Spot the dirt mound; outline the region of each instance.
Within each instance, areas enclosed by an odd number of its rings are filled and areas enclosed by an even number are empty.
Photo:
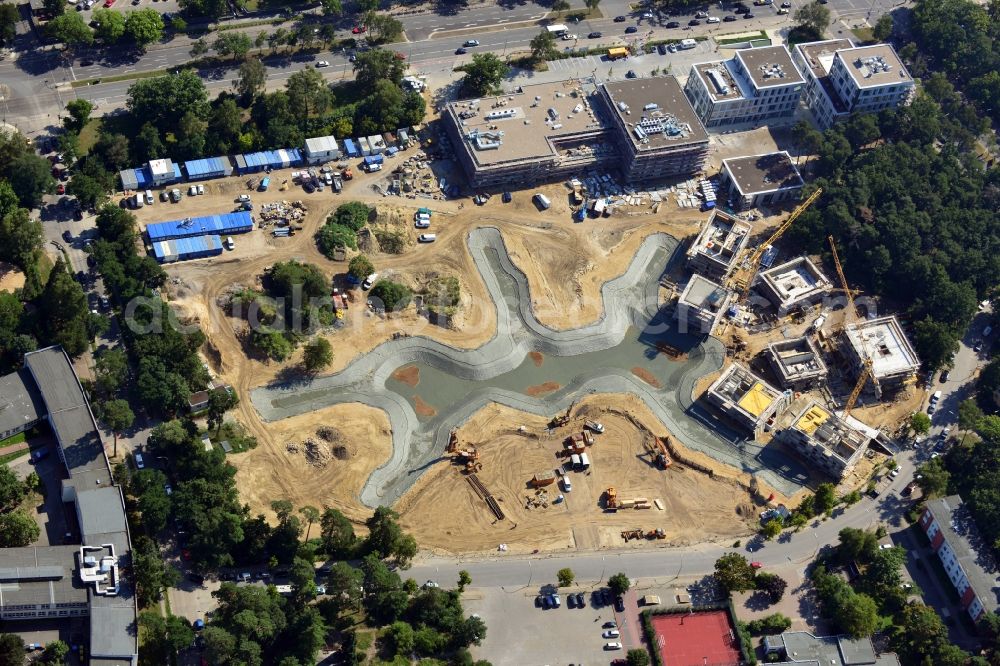
[[[336,445],[332,447],[332,453],[335,458],[339,460],[348,460],[351,456],[351,454],[347,447],[343,445]]]
[[[544,359],[543,354],[536,351],[532,351],[528,355],[536,367],[541,367],[543,363]]]
[[[321,426],[316,431],[316,435],[321,439],[327,442],[338,442],[341,438],[340,432],[335,428],[328,426]]]
[[[307,439],[303,444],[304,448],[304,454],[307,462],[314,467],[325,467],[330,461],[332,457],[331,450],[329,446],[311,439]]]

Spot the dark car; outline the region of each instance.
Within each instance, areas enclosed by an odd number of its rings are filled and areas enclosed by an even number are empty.
[[[77,221],[79,221],[83,219],[83,211],[79,208],[75,208],[73,211],[73,219]]]
[[[64,240],[68,242],[72,241],[72,235],[70,231],[68,230],[64,230],[62,234],[63,241]]]
[[[627,18],[626,16],[619,15],[614,18],[614,22],[624,22],[628,19]]]
[[[576,600],[578,607],[582,609],[586,607],[585,597],[583,593],[576,593]]]
[[[307,181],[303,183],[303,188],[306,192],[307,193],[311,194],[315,191],[315,187],[312,183],[311,181]]]
[[[542,596],[536,596],[535,601],[535,606],[541,608],[539,607],[543,607],[544,601],[544,597]]]
[[[30,456],[32,461],[39,461],[45,458],[48,454],[48,450],[44,448],[40,449],[36,449],[35,451],[32,451]]]
[[[734,13],[739,14],[743,14],[749,12],[749,8],[745,6],[742,5],[738,5],[733,8]]]
[[[627,70],[625,77],[629,79],[633,79],[637,78],[637,74],[632,70]]]
[[[671,21],[667,23],[665,27],[670,28],[678,28],[680,27],[680,23],[676,21]]]
[[[467,49],[463,47],[459,47],[455,52],[456,55],[460,55],[465,54],[467,53]]]
[[[688,23],[689,26],[697,26],[701,25],[701,21],[697,19],[691,19]]]
[[[725,15],[723,19],[724,22],[732,22],[737,20],[737,17],[734,15]]]
[[[630,26],[625,29],[625,33],[628,34],[632,34],[638,32],[638,28],[635,26]]]
[[[576,606],[576,599],[574,594],[568,594],[566,598],[567,608],[571,609]]]
[[[94,61],[90,59],[84,59],[80,61],[80,66],[82,67],[86,67],[94,65]]]
[[[667,50],[666,45],[662,44],[657,45],[657,50],[660,55],[665,55],[667,54]]]
[[[624,601],[623,597],[617,596],[614,603],[614,607],[617,612],[624,612],[625,608]]]
[[[505,191],[502,195],[502,202],[505,203],[510,203],[512,200],[512,195],[509,191]]]
[[[593,39],[597,39],[602,37],[602,33],[598,31],[596,31],[588,34],[588,38]]]
[[[754,14],[753,13],[748,11],[748,12],[744,14],[743,18],[746,19],[750,19],[754,18]]]

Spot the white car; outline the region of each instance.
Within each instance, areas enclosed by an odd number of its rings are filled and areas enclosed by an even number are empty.
[[[620,638],[620,632],[616,629],[610,629],[602,632],[602,637],[607,639],[614,638]]]
[[[370,289],[375,283],[378,279],[379,276],[378,273],[373,273],[364,280],[362,284],[362,289],[366,290]]]
[[[320,60],[315,63],[315,67],[318,68],[324,68],[329,66],[329,62],[324,60]]]
[[[572,492],[572,484],[570,478],[567,476],[562,476],[561,481],[565,492]]]
[[[622,642],[607,642],[604,646],[604,650],[609,651],[614,650],[618,650],[622,649]]]
[[[141,453],[134,453],[134,459],[136,467],[141,470],[145,468],[143,457]]]
[[[439,584],[431,580],[429,580],[424,583],[423,587],[426,589],[438,588]]]
[[[194,184],[189,187],[188,194],[190,196],[196,196],[198,192],[197,193],[197,188]]]
[[[475,39],[472,39],[465,41],[463,45],[465,47],[476,47],[480,45],[479,41]]]
[[[895,478],[900,474],[900,471],[897,467],[896,469],[894,469],[889,473],[890,477]]]
[[[426,229],[430,227],[430,221],[425,219],[417,219],[415,222],[415,228],[422,229]]]
[[[893,544],[880,544],[879,547],[880,550],[887,550],[893,548]]]
[[[204,185],[200,184],[196,186],[197,194],[199,195],[203,195],[205,194],[205,190]]]
[[[164,485],[164,490],[167,496],[173,495],[172,494],[172,488],[170,484],[169,483]]]

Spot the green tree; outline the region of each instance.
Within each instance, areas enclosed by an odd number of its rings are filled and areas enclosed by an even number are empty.
[[[355,79],[361,90],[372,90],[379,80],[387,80],[398,86],[406,70],[406,62],[396,58],[393,52],[382,49],[371,49],[357,54],[353,66],[355,74]]]
[[[0,547],[6,548],[13,547],[25,547],[36,541],[40,535],[40,528],[33,518],[24,512],[19,510],[0,514]]]
[[[755,575],[755,588],[767,594],[773,604],[781,600],[787,587],[787,581],[778,575],[765,572]]]
[[[340,16],[343,12],[342,0],[322,0],[323,13],[326,15]]]
[[[244,33],[235,31],[230,31],[221,34],[211,46],[221,57],[230,57],[235,60],[243,60],[253,45],[250,36]]]
[[[177,570],[165,563],[156,543],[148,537],[141,535],[135,538],[133,545],[133,570],[138,598],[143,607],[158,603],[161,599],[165,590],[177,584],[181,580]]]
[[[95,367],[94,371],[96,388],[105,396],[110,396],[117,392],[127,377],[128,371],[128,360],[124,350],[113,348],[104,348],[94,354]]]
[[[42,655],[42,659],[45,663],[60,664],[66,663],[70,648],[68,644],[61,640],[56,640],[45,645],[45,649]]]
[[[337,613],[348,610],[357,610],[360,606],[362,598],[362,588],[364,580],[364,573],[359,569],[354,568],[345,562],[337,562],[332,567],[327,579],[327,592]]]
[[[352,201],[339,206],[332,215],[328,218],[328,222],[334,222],[349,228],[356,232],[361,230],[369,221],[374,211],[372,208],[361,202]]]
[[[295,557],[292,563],[289,578],[292,589],[292,603],[302,608],[316,597],[315,569],[311,562],[300,557]]]
[[[817,514],[826,514],[830,512],[837,503],[836,489],[834,485],[830,483],[821,483],[817,488],[814,497],[814,509]]]
[[[921,489],[924,496],[929,498],[941,496],[947,494],[951,476],[941,457],[929,460],[918,468],[921,477],[916,480],[917,484]]]
[[[385,43],[397,41],[403,36],[403,24],[397,19],[389,14],[379,13],[372,10],[366,13],[363,20],[365,25],[369,28],[366,39],[373,44]]]
[[[181,119],[189,112],[198,118],[207,118],[210,109],[207,90],[198,73],[190,68],[175,74],[138,80],[130,86],[126,103],[127,108],[133,118],[142,119],[145,123],[140,130],[140,136],[146,127],[150,127],[159,141],[160,132],[166,133],[175,131],[179,126]],[[158,145],[159,151],[152,149],[158,146],[150,144],[144,155],[147,159],[164,157],[162,144]],[[141,137],[137,136],[135,141],[141,141]]]
[[[225,413],[238,405],[239,399],[235,392],[231,389],[223,387],[210,391],[208,397],[207,420],[207,424],[209,428],[216,427],[216,437],[220,433],[224,418]]]
[[[958,426],[964,430],[975,430],[981,420],[984,416],[983,412],[979,407],[974,400],[968,399],[961,402],[958,407]]]
[[[64,121],[69,123],[72,130],[78,132],[86,125],[90,118],[90,115],[93,109],[93,104],[87,100],[83,99],[74,99],[67,103],[66,108],[71,118]]]
[[[0,512],[8,512],[20,505],[24,498],[26,493],[25,486],[7,464],[2,464],[0,467]]]
[[[397,621],[390,626],[387,633],[387,639],[395,654],[404,658],[413,653],[415,645],[413,628],[405,622],[401,621]]]
[[[307,522],[307,528],[306,530],[305,541],[309,541],[312,523],[313,524],[320,520],[320,512],[315,506],[307,505],[300,508],[299,512]]]
[[[838,558],[846,565],[855,561],[866,563],[870,561],[878,551],[878,540],[875,533],[866,530],[847,527],[842,529],[839,533]]]
[[[97,38],[107,45],[115,44],[122,38],[125,33],[125,17],[119,12],[111,9],[101,8],[93,10],[93,19],[95,23],[94,33]]]
[[[637,648],[629,649],[626,655],[626,662],[627,666],[648,666],[650,663],[650,659],[648,653],[645,649]],[[588,6],[592,3],[596,4],[600,0],[588,0]]]
[[[375,267],[366,255],[360,254],[353,257],[349,263],[348,268],[348,275],[355,280],[360,282],[375,271]]]
[[[293,345],[281,332],[272,330],[256,329],[251,332],[250,339],[251,345],[258,350],[268,358],[278,361],[283,361],[290,357],[294,349]]]
[[[396,545],[403,533],[397,522],[398,514],[388,507],[381,506],[376,508],[374,514],[366,521],[366,525],[369,529],[369,534],[366,540],[366,549],[377,554],[382,558],[387,558],[391,556]]]
[[[783,521],[781,516],[774,516],[763,525],[760,531],[766,540],[770,540],[781,534],[783,527]]]
[[[569,568],[562,568],[557,573],[557,578],[559,587],[569,587],[573,582],[575,578],[574,572]]]
[[[331,557],[347,557],[352,553],[357,541],[351,522],[337,509],[326,508],[320,519],[322,544],[324,552]]]
[[[167,477],[159,470],[146,469],[140,471],[132,477],[130,485],[131,493],[136,496],[136,507],[142,516],[144,526],[149,533],[155,534],[163,530],[167,523],[171,507],[170,499],[166,493],[165,488]]]
[[[561,16],[562,12],[566,11],[571,7],[570,3],[566,0],[553,0],[551,5],[551,9],[557,13],[557,16]]]
[[[794,14],[794,18],[798,25],[806,27],[812,31],[818,36],[822,36],[825,32],[830,23],[831,17],[830,10],[824,5],[817,1],[814,1],[799,8]]]
[[[754,570],[745,557],[738,553],[727,553],[718,559],[715,564],[715,578],[719,585],[729,593],[754,589]]]
[[[22,638],[16,634],[4,633],[0,635],[0,664],[15,666],[20,666],[24,661],[26,647]]]
[[[600,0],[585,0],[585,6],[592,12],[597,9],[600,3]]]
[[[187,21],[183,17],[176,15],[170,19],[170,26],[174,32],[181,33],[186,32],[188,27]]]
[[[162,39],[164,27],[162,16],[159,12],[151,8],[146,8],[129,12],[125,19],[125,32],[137,45],[141,49],[152,43]]]
[[[486,95],[496,91],[509,72],[509,66],[494,53],[478,53],[473,55],[472,61],[463,67],[465,74],[462,85],[467,93],[476,96]]]
[[[206,40],[202,36],[192,43],[192,46],[189,53],[192,57],[196,58],[206,54],[211,48]]]
[[[931,419],[925,412],[915,412],[911,417],[910,422],[910,426],[913,431],[918,434],[925,434],[929,431],[931,424]]]
[[[332,346],[326,338],[322,337],[316,337],[306,344],[304,348],[303,363],[305,370],[309,373],[318,373],[330,365],[333,360],[333,355]]]
[[[894,25],[891,13],[886,13],[879,17],[873,28],[873,37],[878,42],[883,42],[888,41],[892,34]]]
[[[611,576],[608,581],[608,586],[616,596],[622,596],[627,592],[631,585],[631,581],[625,573],[620,572]]]
[[[112,431],[114,439],[114,451],[113,456],[117,458],[117,439],[119,434],[131,427],[134,422],[134,415],[127,401],[122,399],[114,399],[106,402],[102,404],[101,409],[102,419],[107,427]]]
[[[72,357],[78,356],[86,350],[88,342],[88,334],[86,325],[89,314],[86,299],[80,286],[70,275],[61,256],[50,273],[49,278],[37,303],[44,314],[44,328],[48,339],[57,344],[61,344],[66,352]]]
[[[44,158],[31,154],[26,154],[17,158],[10,163],[8,179],[22,207],[29,209],[39,208],[43,195],[55,192],[55,181],[50,172],[50,166]],[[79,16],[76,14],[69,14],[66,16]]]
[[[471,584],[472,580],[471,576],[468,571],[464,570],[460,570],[459,573],[458,584],[458,588],[459,592],[463,592],[467,586]]]
[[[8,3],[0,4],[0,45],[8,46],[13,43],[16,36],[16,25],[20,20],[20,15],[15,5]]]
[[[752,621],[748,624],[748,629],[752,634],[759,635],[776,635],[788,630],[791,626],[792,622],[789,618],[780,613],[776,613],[760,619]]]
[[[556,53],[556,41],[554,35],[547,30],[543,30],[530,41],[529,45],[532,57],[537,62],[549,59]]]
[[[837,618],[840,625],[844,631],[854,638],[859,638],[870,636],[877,631],[880,625],[880,619],[876,602],[870,596],[863,594],[855,594],[849,603],[844,603],[839,608]]]
[[[94,34],[79,13],[64,13],[48,22],[45,27],[46,33],[54,40],[62,43],[71,50],[79,46],[92,44],[94,40]]]
[[[357,249],[357,234],[351,229],[335,223],[328,222],[316,233],[317,244],[318,248],[325,257],[332,258],[337,248],[344,248]]]
[[[259,58],[249,58],[240,65],[237,79],[235,83],[237,91],[245,100],[252,102],[264,89],[266,78],[266,68]]]
[[[372,298],[376,298],[381,300],[386,311],[396,311],[401,310],[409,304],[412,298],[412,291],[405,285],[388,280],[379,280],[373,287],[370,293]]]
[[[303,126],[309,118],[327,113],[333,106],[334,98],[327,83],[318,70],[311,68],[306,68],[292,74],[286,84],[287,95],[293,111]]]

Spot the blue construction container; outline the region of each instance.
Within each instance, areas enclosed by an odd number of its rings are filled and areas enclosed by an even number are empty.
[[[178,238],[153,242],[153,255],[159,263],[166,263],[203,258],[221,255],[223,250],[222,242],[219,235],[207,235],[195,237]]]
[[[223,177],[231,175],[233,170],[232,164],[228,156],[215,157],[188,161],[184,163],[184,168],[189,180],[194,180]]]
[[[346,137],[343,141],[344,149],[347,156],[351,158],[355,158],[359,156],[359,151],[354,141]]]
[[[262,171],[268,168],[279,169],[299,165],[302,161],[301,152],[297,149],[292,148],[238,155],[235,159],[237,172],[241,174],[252,173]]]
[[[384,164],[384,158],[382,154],[373,155],[365,156],[364,161],[365,165],[378,164]]]
[[[241,211],[226,214],[191,218],[151,224],[145,228],[151,242],[208,235],[208,234],[227,235],[245,233],[250,232],[253,228],[253,218],[249,212]]]

